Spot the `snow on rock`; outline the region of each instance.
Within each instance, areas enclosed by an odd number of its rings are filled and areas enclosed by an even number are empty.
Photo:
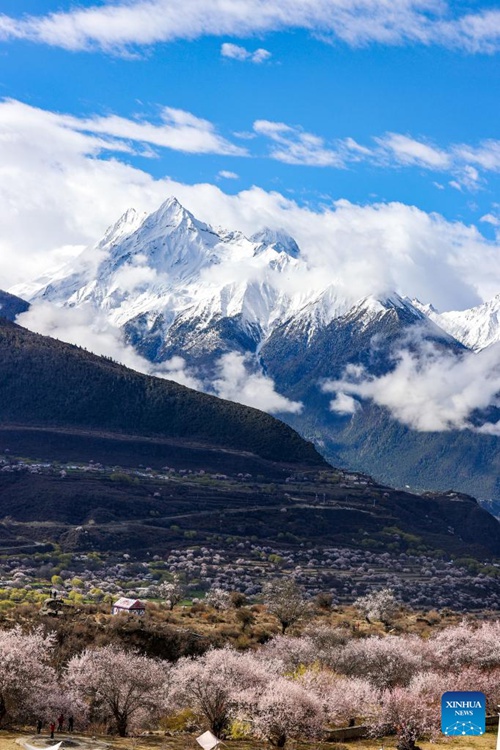
[[[258,324],[266,331],[303,302],[300,294],[293,298],[286,290],[286,281],[291,275],[297,278],[295,286],[300,286],[299,276],[305,265],[296,242],[282,230],[263,229],[250,239],[240,233],[214,228],[198,220],[174,198],[170,197],[151,215],[141,215],[131,208],[106,232],[102,240],[92,248],[87,248],[77,259],[54,274],[18,289],[31,301],[44,300],[71,307],[89,304],[105,312],[113,324],[121,326],[142,315],[153,321],[159,312],[168,326],[179,315],[187,312],[208,322],[220,317],[241,315],[244,321]]]
[[[255,352],[277,327],[286,323],[310,341],[316,332],[351,310],[362,326],[393,307],[406,307],[414,316],[429,317],[435,313],[423,310],[397,294],[358,301],[340,290],[334,279],[311,274],[296,242],[285,230],[265,227],[248,238],[241,232],[215,228],[197,219],[173,197],[169,197],[153,214],[145,215],[130,209],[106,232],[102,240],[63,268],[15,291],[29,301],[43,300],[67,307],[89,306],[105,316],[112,325],[124,328],[132,341],[150,357],[168,356],[168,340],[172,334],[178,348],[199,347],[200,341],[212,339],[214,352],[229,338],[250,343]],[[233,321],[228,329],[221,321]]]
[[[500,342],[500,294],[491,300],[468,310],[447,312],[439,314],[434,311],[429,314],[430,318],[451,335],[469,348],[477,352],[495,343]]]
[[[261,230],[250,237],[250,241],[258,245],[255,251],[256,254],[270,246],[278,253],[285,253],[294,258],[298,258],[300,254],[300,250],[295,240],[283,229],[274,229],[266,227]]]
[[[428,317],[439,314],[438,310],[430,303],[423,304],[419,299],[415,298],[414,297],[411,301],[412,306]],[[409,302],[408,298],[406,298]]]

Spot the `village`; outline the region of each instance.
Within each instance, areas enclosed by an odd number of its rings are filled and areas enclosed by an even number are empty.
[[[182,582],[189,601],[201,600],[212,588],[239,592],[249,599],[257,601],[264,582],[278,576],[293,576],[311,599],[323,593],[328,593],[334,605],[346,604],[373,589],[391,588],[400,600],[415,608],[449,608],[454,611],[495,610],[500,605],[498,579],[485,572],[424,556],[400,555],[331,547],[322,548],[262,545],[251,541],[225,540],[214,546],[196,545],[186,540],[183,546],[167,550],[164,557],[144,555],[143,559],[132,559],[129,554],[44,552],[25,557],[14,555],[0,556],[0,611],[22,602],[38,601],[53,588],[59,598],[75,603],[92,602],[110,604],[121,596],[155,601],[158,597],[158,587],[176,575]]]

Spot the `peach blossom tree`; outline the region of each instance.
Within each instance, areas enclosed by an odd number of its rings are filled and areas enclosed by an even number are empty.
[[[105,646],[100,648],[85,650],[82,654],[71,659],[67,669],[67,685],[88,704],[91,715],[102,720],[113,720],[120,737],[126,736],[129,729],[146,725],[167,708],[170,668],[167,662],[162,662],[112,646]]]
[[[30,633],[23,633],[20,627],[16,627],[10,630],[0,632],[0,725],[7,720],[33,720],[44,708],[45,697],[57,691],[57,675],[51,663],[55,642],[55,635],[45,635],[40,628]]]

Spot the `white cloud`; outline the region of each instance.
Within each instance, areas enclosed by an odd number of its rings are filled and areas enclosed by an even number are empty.
[[[469,13],[454,20],[438,23],[433,30],[433,37],[448,46],[462,49],[470,53],[479,53],[494,54],[499,50],[500,30],[500,11],[496,8],[482,10],[477,13]]]
[[[480,222],[488,223],[493,226],[496,227],[500,227],[500,218],[492,213],[488,213],[484,215],[480,218]]]
[[[361,144],[350,137],[335,140],[329,143],[321,136],[304,131],[301,127],[267,120],[256,120],[254,124],[254,134],[267,138],[272,142],[269,157],[286,163],[296,165],[347,168],[354,163],[365,162],[381,168],[413,167],[450,174],[455,178],[449,183],[454,189],[476,191],[484,181],[478,170],[500,172],[500,141],[483,141],[476,147],[453,143],[444,149],[424,140],[418,140],[408,135],[389,132],[373,138],[376,146],[370,147]],[[442,189],[441,183],[432,182],[437,187]]]
[[[183,110],[167,107],[159,108],[159,121],[155,123],[140,117],[132,119],[111,114],[104,116],[77,117],[38,109],[14,100],[5,100],[0,106],[0,147],[9,148],[9,143],[14,143],[31,131],[35,143],[39,142],[42,131],[57,130],[60,144],[65,140],[68,146],[77,147],[88,155],[100,155],[107,151],[117,153],[139,153],[144,156],[155,156],[151,147],[169,148],[187,153],[203,154],[207,153],[242,157],[250,155],[248,150],[231,142],[218,133],[213,123]],[[374,138],[377,147],[362,145],[350,137],[334,140],[331,144],[319,135],[305,131],[301,127],[265,120],[256,120],[253,126],[253,134],[238,134],[264,137],[271,141],[270,157],[288,164],[337,168],[346,168],[352,164],[364,161],[380,167],[416,166],[434,171],[449,172],[454,176],[449,185],[459,190],[475,190],[485,181],[478,170],[500,171],[500,141],[485,141],[476,146],[458,145],[452,144],[444,149],[406,135],[390,133]],[[237,179],[236,172],[221,169],[218,176],[227,179]],[[45,139],[41,152],[49,159],[49,141]]]
[[[251,62],[259,64],[268,61],[272,57],[272,53],[270,51],[263,48],[259,48],[253,52],[251,58]]]
[[[445,150],[428,142],[397,133],[388,133],[373,139],[378,146],[374,148],[360,144],[350,137],[335,140],[329,145],[322,136],[304,131],[301,127],[265,120],[256,120],[253,125],[254,134],[269,138],[274,144],[270,151],[270,157],[288,164],[340,168],[362,161],[383,167],[414,166],[436,171],[451,172],[454,176],[452,187],[474,191],[482,183],[478,168],[485,171],[500,172],[500,141],[486,140],[475,146],[464,144],[451,144]],[[231,142],[219,134],[211,122],[180,109],[163,107],[159,109],[159,125],[140,118],[132,119],[112,115],[83,118],[47,112],[53,118],[58,118],[61,125],[75,132],[87,133],[96,137],[96,148],[126,153],[136,151],[140,143],[142,156],[155,156],[154,151],[148,149],[149,145],[177,150],[182,152],[201,154],[208,153],[242,157],[250,155],[248,150]],[[26,106],[12,101],[13,105]]]
[[[500,141],[491,139],[483,141],[477,148],[466,144],[459,144],[452,147],[452,150],[458,160],[478,166],[488,171],[500,172]]]
[[[384,136],[376,139],[381,148],[403,165],[415,165],[433,169],[447,170],[451,165],[451,160],[449,155],[445,152],[425,142],[416,140],[405,135],[394,133],[388,133]]]
[[[107,136],[72,129],[65,118],[14,101],[0,103],[0,208],[2,275],[0,289],[35,278],[102,237],[107,226],[133,205],[139,212],[155,210],[167,196],[173,194],[201,220],[251,234],[263,226],[282,227],[297,239],[311,271],[300,282],[320,290],[326,279],[338,285],[339,293],[356,298],[393,290],[433,302],[441,310],[466,308],[496,295],[500,286],[500,254],[498,244],[483,237],[478,229],[399,203],[359,206],[342,200],[316,211],[301,206],[277,192],[267,192],[257,187],[230,196],[213,184],[186,185],[167,178],[157,181],[147,173],[109,156]]]
[[[149,372],[151,365],[136,353],[132,347],[125,344],[122,332],[110,324],[106,317],[90,306],[81,306],[77,308],[63,308],[57,307],[47,302],[37,302],[32,304],[29,310],[19,316],[16,321],[21,325],[35,332],[86,348],[96,354],[108,356],[125,365],[141,372]]]
[[[156,125],[142,119],[133,120],[113,115],[103,117],[79,118],[67,115],[59,115],[62,125],[76,131],[99,134],[118,140],[112,140],[113,148],[117,144],[126,149],[126,143],[119,143],[123,139],[168,148],[188,153],[212,153],[237,156],[246,156],[246,150],[229,142],[218,134],[213,124],[186,111],[164,106],[160,111],[161,125]]]
[[[330,411],[343,415],[353,415],[359,410],[360,404],[356,399],[342,392],[337,392],[335,398],[330,401]]]
[[[156,376],[165,378],[176,382],[187,387],[197,390],[205,390],[203,383],[197,376],[192,369],[188,367],[184,359],[178,356],[175,356],[170,359],[157,365],[152,365],[149,362],[149,374]]]
[[[348,137],[339,143],[349,152],[350,152],[349,156],[350,158],[363,157],[369,157],[373,155],[373,150],[367,147],[360,144],[351,137]]]
[[[461,168],[456,170],[456,179],[453,186],[458,185],[459,190],[465,189],[471,192],[479,188],[481,181],[480,175],[477,169],[470,165],[465,165]]]
[[[260,64],[270,59],[272,55],[267,49],[259,48],[252,52],[241,46],[230,43],[223,43],[221,47],[221,56],[232,59],[251,62],[256,64]]]
[[[214,391],[219,397],[257,408],[270,413],[292,413],[296,414],[302,411],[303,405],[299,402],[292,401],[276,392],[274,383],[272,379],[260,373],[254,373],[247,370],[245,357],[241,354],[232,352],[222,356],[218,362],[219,376],[212,384]]]
[[[491,406],[500,406],[500,345],[493,345],[478,353],[467,352],[461,356],[451,353],[445,353],[429,343],[421,343],[419,351],[404,350],[397,355],[397,361],[394,370],[381,377],[372,377],[362,371],[346,372],[342,379],[325,384],[324,391],[337,393],[336,400],[344,398],[371,400],[378,405],[387,409],[395,419],[412,429],[425,432],[469,429],[490,434],[500,435],[500,422],[478,425],[474,416]]]
[[[235,180],[239,179],[239,175],[236,173],[231,171],[225,170],[220,170],[217,175],[219,178],[226,179]]]
[[[327,147],[323,138],[304,131],[298,127],[293,127],[283,123],[261,120],[256,120],[253,126],[257,134],[268,138],[276,145],[271,148],[270,154],[271,158],[289,164],[339,168],[344,166],[344,159],[338,152]]]
[[[115,274],[113,278],[113,283],[118,288],[123,291],[131,292],[139,287],[143,287],[153,283],[157,280],[157,275],[155,270],[145,265],[138,264],[124,263]]]
[[[221,47],[221,56],[236,60],[245,61],[249,59],[252,54],[244,47],[230,43],[224,43]]]
[[[322,0],[234,0],[230,3],[218,0],[208,3],[204,0],[116,0],[105,4],[36,16],[12,17],[0,14],[0,37],[29,40],[73,50],[90,50],[98,48],[108,51],[122,51],[131,46],[140,46],[182,39],[190,40],[209,35],[241,38],[268,32],[304,29],[326,40],[339,39],[354,47],[374,43],[390,45],[415,44],[438,44],[472,53],[481,52],[492,53],[498,51],[500,40],[500,11],[495,8],[462,15],[444,0]]]

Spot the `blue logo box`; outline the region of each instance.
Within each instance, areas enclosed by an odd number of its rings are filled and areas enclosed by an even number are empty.
[[[486,701],[485,695],[481,692],[450,692],[443,693],[441,701],[441,725],[442,733],[448,736],[461,736],[465,735],[474,736],[481,735],[485,733]]]

